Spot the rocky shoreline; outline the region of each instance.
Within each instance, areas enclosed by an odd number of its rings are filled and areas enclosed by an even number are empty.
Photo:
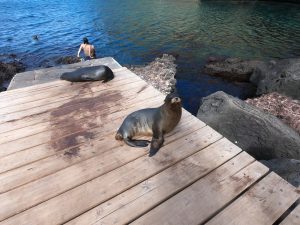
[[[243,60],[235,58],[223,59],[212,58],[204,68],[204,72],[213,76],[217,76],[234,81],[245,82],[250,82],[257,86],[257,97],[243,101],[227,94],[223,92],[218,92],[203,98],[198,112],[197,117],[215,129],[244,150],[248,152],[257,159],[260,160],[272,170],[276,172],[289,182],[298,187],[300,184],[300,79],[300,59],[294,59],[272,60],[267,62],[255,60]]]

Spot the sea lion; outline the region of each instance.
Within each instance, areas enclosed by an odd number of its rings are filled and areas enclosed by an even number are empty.
[[[114,74],[111,69],[107,66],[103,65],[99,65],[99,66],[86,67],[80,68],[74,71],[70,72],[63,73],[60,78],[60,79],[69,81],[74,82],[93,81],[101,81],[106,82],[111,80],[114,78]]]
[[[152,137],[149,155],[150,157],[156,154],[157,152],[163,144],[164,140],[164,134],[172,131],[179,122],[181,117],[182,110],[181,100],[176,93],[172,93],[167,95],[164,101],[164,104],[157,108],[148,108],[139,110],[132,113],[127,116],[123,122],[121,126],[117,132],[115,138],[117,140],[123,140],[128,145],[134,147],[147,147],[150,141],[146,140],[133,140],[132,137],[140,135],[152,135]]]

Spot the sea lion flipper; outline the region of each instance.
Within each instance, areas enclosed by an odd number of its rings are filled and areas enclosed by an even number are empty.
[[[164,141],[163,133],[160,130],[159,132],[156,128],[156,130],[154,130],[153,137],[151,141],[150,151],[149,153],[149,157],[151,157],[155,155],[161,147],[163,145]]]
[[[125,138],[124,141],[127,145],[134,147],[144,147],[149,146],[147,145],[151,142],[150,141],[146,140],[134,140],[127,138]]]

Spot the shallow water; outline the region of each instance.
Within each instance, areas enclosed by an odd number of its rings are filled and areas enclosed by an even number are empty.
[[[58,56],[76,55],[82,37],[87,36],[95,46],[98,57],[112,56],[123,65],[134,64],[143,64],[151,61],[162,53],[171,53],[179,55],[178,60],[177,87],[184,100],[184,107],[194,114],[198,108],[201,97],[206,96],[218,90],[222,90],[230,94],[244,99],[253,94],[245,84],[230,83],[223,80],[202,74],[201,70],[208,56],[215,55],[263,59],[296,57],[300,55],[300,4],[261,2],[240,3],[227,1],[166,0],[77,0],[0,0],[0,54],[13,53],[31,69],[36,67],[50,65]],[[34,41],[31,35],[39,35],[39,41]]]

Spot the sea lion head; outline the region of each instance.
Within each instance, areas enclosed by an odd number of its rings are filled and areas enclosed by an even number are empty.
[[[171,105],[177,104],[175,105],[180,104],[181,106],[181,99],[178,94],[179,93],[174,92],[169,94],[168,94],[165,99],[166,100],[164,100],[166,104],[173,104]]]

